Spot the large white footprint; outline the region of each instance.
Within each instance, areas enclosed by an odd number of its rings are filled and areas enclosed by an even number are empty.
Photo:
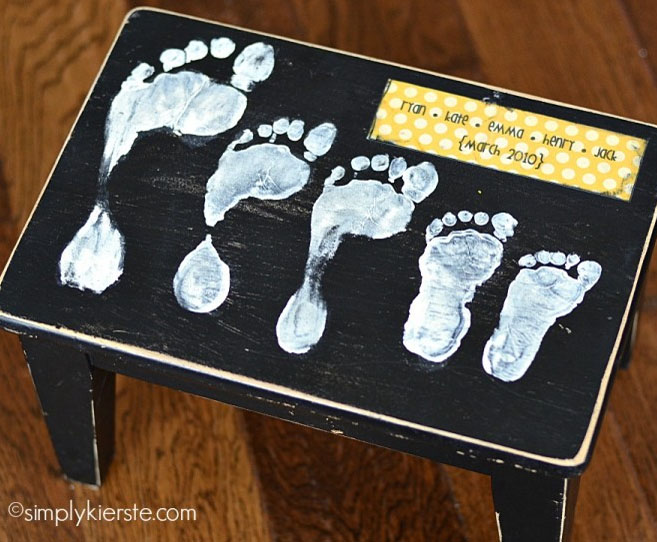
[[[422,201],[434,191],[438,183],[438,175],[432,163],[424,162],[408,168],[404,158],[389,159],[388,155],[381,154],[373,157],[357,156],[351,162],[354,179],[343,185],[334,184],[345,176],[345,168],[337,166],[326,181],[324,190],[313,206],[311,221],[311,240],[302,285],[288,301],[277,322],[276,331],[279,345],[288,352],[298,354],[305,353],[317,343],[323,334],[327,316],[327,308],[321,290],[321,285],[325,267],[335,254],[345,236],[364,236],[373,239],[385,239],[404,231],[410,220],[416,204]],[[373,180],[356,180],[356,174],[369,168],[372,172],[387,175],[389,183]],[[392,183],[402,178],[401,194],[397,192]]]
[[[474,214],[463,209],[457,216],[448,211],[441,219],[436,219],[427,227],[426,234],[427,246],[419,261],[422,280],[419,293],[410,306],[408,319],[404,326],[403,343],[408,350],[432,362],[443,362],[457,351],[471,324],[471,312],[466,306],[473,299],[476,289],[491,277],[500,264],[503,252],[503,241],[513,235],[517,222],[509,213],[496,213],[490,220],[493,230],[493,235],[470,228],[452,232],[448,235],[441,235],[445,227],[454,227],[459,220],[462,224],[474,223],[478,229],[489,224],[489,214],[482,212]]]
[[[155,67],[145,63],[139,64],[122,84],[120,90],[113,100],[105,123],[105,144],[99,172],[97,201],[87,221],[74,236],[61,255],[59,266],[61,283],[76,288],[101,293],[119,279],[123,271],[124,247],[123,237],[114,223],[109,208],[107,183],[111,172],[122,157],[128,154],[139,134],[166,127],[176,134],[211,138],[234,127],[241,118],[247,105],[246,93],[257,83],[266,80],[274,68],[274,50],[272,46],[260,42],[249,45],[238,55],[233,64],[233,75],[230,84],[222,84],[201,73],[184,70],[172,73],[168,71],[211,55],[221,59],[230,57],[236,46],[229,38],[218,38],[211,41],[209,48],[203,41],[193,40],[183,49],[167,49],[159,56],[164,71],[153,78]]]
[[[253,141],[254,135],[251,130],[246,130],[229,145],[219,161],[217,169],[208,181],[204,209],[206,224],[211,227],[224,218],[226,213],[244,199],[277,200],[288,198],[303,188],[310,178],[311,169],[308,163],[325,154],[330,150],[337,133],[336,127],[331,123],[323,123],[310,130],[303,141],[305,160],[293,155],[289,145],[302,139],[305,131],[304,121],[280,118],[271,124],[261,124],[257,130],[258,136],[269,141],[244,147]],[[228,266],[221,260],[209,236],[183,259],[173,280],[174,293],[180,306],[192,312],[205,313],[216,309],[225,301],[229,290],[230,274]],[[287,145],[274,143],[280,135],[289,139]]]
[[[538,351],[545,334],[558,318],[567,315],[583,300],[585,295],[598,281],[602,271],[600,264],[594,261],[585,261],[580,263],[580,258],[575,254],[566,255],[561,252],[540,251],[534,255],[523,256],[518,263],[523,267],[509,287],[500,317],[499,325],[485,346],[482,362],[487,373],[503,381],[510,382],[520,379],[530,367]],[[567,270],[577,265],[577,277],[570,276]],[[537,269],[529,269],[538,265]]]

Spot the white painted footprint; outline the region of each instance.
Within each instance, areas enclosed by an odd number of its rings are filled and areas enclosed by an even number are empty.
[[[392,160],[384,153],[372,157],[358,156],[351,161],[352,180],[342,185],[335,184],[345,176],[345,168],[337,166],[325,182],[325,189],[313,206],[311,221],[311,234],[309,250],[302,283],[300,287],[287,303],[278,320],[276,330],[279,345],[287,352],[298,354],[307,352],[319,341],[324,332],[327,316],[327,307],[321,291],[322,278],[327,264],[333,258],[345,236],[364,236],[373,239],[385,239],[404,231],[411,219],[416,204],[421,202],[434,191],[438,183],[438,175],[433,165],[427,161],[408,168],[404,158],[399,157]],[[388,183],[384,181],[356,179],[357,174],[369,170],[366,174],[387,176]],[[401,193],[397,192],[393,185],[400,178],[402,182]]]
[[[510,285],[500,316],[499,324],[484,348],[482,361],[485,372],[505,382],[512,382],[522,378],[531,365],[549,328],[555,323],[557,318],[567,315],[581,303],[585,295],[599,280],[602,270],[600,264],[594,261],[580,261],[580,257],[575,254],[566,255],[562,252],[541,251],[533,255],[525,255],[518,262],[522,268]],[[573,277],[566,271],[576,266],[577,277]]]
[[[216,136],[234,127],[242,117],[247,105],[246,93],[256,84],[267,79],[274,69],[274,47],[260,42],[249,45],[235,58],[230,85],[220,83],[201,73],[185,70],[169,72],[205,57],[209,54],[218,59],[228,58],[234,51],[236,45],[228,38],[212,39],[209,47],[201,40],[191,40],[184,49],[167,49],[160,56],[163,72],[154,77],[155,67],[145,63],[139,64],[126,79],[112,102],[105,124],[105,144],[99,172],[97,202],[89,218],[65,249],[59,262],[61,284],[99,294],[119,279],[123,271],[124,240],[113,221],[109,208],[107,182],[112,171],[121,158],[128,154],[140,133],[166,128],[176,134],[208,138]],[[103,231],[97,230],[102,223]]]
[[[442,363],[457,351],[471,324],[471,312],[466,306],[473,299],[476,289],[491,277],[501,263],[503,251],[503,242],[513,235],[517,222],[510,214],[504,212],[496,214],[491,218],[484,211],[474,214],[464,209],[456,216],[450,212],[430,223],[426,230],[427,247],[419,260],[422,281],[418,295],[411,304],[407,321],[404,326],[403,343],[408,350],[432,362]],[[459,222],[463,225],[474,223],[477,229],[471,228],[453,231],[447,235],[441,235],[445,227],[454,227]],[[490,219],[494,234],[477,231],[488,225]]]
[[[211,228],[224,218],[226,213],[244,199],[279,200],[288,198],[303,188],[310,178],[311,168],[308,164],[329,151],[337,134],[337,128],[327,121],[311,129],[303,140],[303,159],[295,155],[288,146],[303,139],[305,131],[304,121],[280,118],[271,124],[261,124],[257,130],[257,135],[267,141],[251,145],[255,136],[251,130],[246,130],[229,145],[219,161],[217,169],[208,181],[204,207],[205,223]],[[229,291],[230,275],[228,266],[223,262],[214,248],[209,236],[182,261],[173,280],[174,294],[180,306],[192,312],[205,313],[216,309],[224,302]],[[288,144],[274,143],[280,137],[286,137]]]

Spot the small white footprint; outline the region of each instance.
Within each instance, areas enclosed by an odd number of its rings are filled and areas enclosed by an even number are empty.
[[[485,371],[495,377],[506,382],[516,381],[524,375],[531,365],[549,328],[555,323],[557,318],[567,315],[581,303],[585,295],[598,281],[602,271],[600,264],[594,261],[581,261],[578,255],[559,252],[541,251],[535,254],[523,256],[518,263],[523,267],[510,285],[500,316],[499,325],[485,346],[482,361]],[[577,277],[571,277],[567,270],[577,265]]]
[[[476,289],[491,277],[500,264],[503,252],[503,241],[513,235],[517,222],[509,213],[496,213],[490,220],[493,230],[493,235],[471,228],[453,231],[447,235],[441,235],[445,227],[455,227],[458,222],[475,225],[479,229],[489,224],[489,215],[482,211],[473,215],[470,211],[462,210],[456,215],[450,212],[430,223],[426,230],[427,247],[419,260],[422,281],[418,295],[411,304],[408,319],[404,327],[403,344],[410,351],[430,361],[443,362],[457,351],[471,324],[471,312],[466,306],[473,299]]]
[[[279,118],[270,125],[266,124],[258,126],[257,133],[261,138],[267,138],[268,142],[251,145],[255,134],[250,130],[246,130],[231,144],[220,158],[217,169],[208,181],[204,210],[206,224],[211,227],[224,218],[226,212],[235,206],[240,200],[252,197],[265,200],[276,200],[288,198],[305,186],[310,176],[310,167],[307,161],[313,161],[330,150],[337,133],[337,128],[330,122],[323,123],[310,130],[303,141],[305,149],[303,155],[306,161],[294,156],[288,145],[274,143],[279,136],[286,136],[290,142],[299,141],[304,134],[304,122],[298,119],[291,122],[286,118]]]
[[[218,38],[211,41],[210,48],[200,40],[191,40],[184,49],[166,49],[160,56],[163,72],[154,77],[155,67],[145,63],[139,64],[126,79],[111,104],[105,126],[105,144],[99,171],[97,201],[88,219],[64,250],[59,263],[60,284],[99,294],[117,281],[123,272],[124,240],[110,213],[107,184],[110,174],[121,158],[129,153],[139,134],[162,128],[169,128],[175,134],[210,138],[233,128],[241,118],[247,106],[246,94],[256,83],[264,81],[272,73],[275,61],[273,46],[260,42],[249,45],[238,55],[233,64],[233,75],[230,84],[222,84],[201,73],[187,70],[169,72],[206,57],[208,52],[216,58],[225,59],[233,53],[236,44],[227,38]]]
[[[347,184],[335,185],[345,176],[345,170],[341,165],[335,168],[325,182],[325,189],[313,206],[311,221],[311,236],[309,250],[302,284],[289,300],[278,319],[276,330],[279,345],[288,352],[298,354],[307,352],[319,341],[325,329],[327,309],[321,290],[321,283],[326,266],[335,254],[345,236],[364,236],[373,239],[385,239],[404,231],[411,219],[416,204],[422,201],[434,191],[438,183],[438,175],[433,165],[427,161],[408,168],[405,159],[400,157],[390,160],[389,155],[381,154],[373,157],[357,156],[351,160],[352,178]],[[369,168],[373,172],[387,174],[388,183],[377,180],[359,180],[354,177]],[[402,182],[401,193],[396,191],[392,183],[401,178]]]
[[[288,198],[303,188],[310,178],[311,168],[307,161],[313,161],[330,150],[337,133],[336,127],[331,123],[323,123],[311,129],[303,140],[304,151],[291,152],[290,146],[301,140],[305,132],[304,121],[297,119],[279,118],[271,124],[262,124],[257,129],[257,135],[267,141],[251,145],[255,136],[251,130],[246,130],[229,145],[219,161],[217,169],[208,181],[204,209],[206,224],[212,227],[225,218],[226,213],[244,199],[279,200]],[[194,312],[205,313],[216,309],[224,302],[229,290],[230,275],[228,267],[213,248],[210,235],[182,261],[173,280],[174,294],[181,307]],[[274,143],[281,137],[287,138],[287,144]],[[295,155],[303,153],[305,160]]]

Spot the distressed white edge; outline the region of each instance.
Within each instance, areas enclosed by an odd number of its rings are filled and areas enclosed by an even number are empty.
[[[256,388],[274,392],[378,420],[508,453],[544,463],[562,467],[578,467],[586,461],[601,412],[614,363],[622,338],[622,331],[625,327],[640,275],[651,240],[657,218],[656,205],[641,254],[631,291],[619,327],[619,331],[601,381],[599,390],[588,427],[578,451],[572,458],[553,458],[426,426],[318,397],[285,387],[268,383],[145,349],[80,333],[68,329],[35,322],[8,314],[0,310],[0,316],[7,321],[57,335],[83,340],[88,343],[130,354],[134,354],[165,364],[183,368]],[[465,79],[377,59],[328,47],[308,43],[267,33],[259,32],[237,26],[156,8],[136,7],[127,13],[90,88],[43,187],[0,276],[0,290],[8,268],[32,218],[49,184],[56,167],[103,71],[119,37],[131,16],[137,11],[152,11],[223,26],[251,33],[270,37],[348,56],[369,60],[479,86],[549,103],[648,126],[657,129],[657,125],[522,93],[515,92]]]
[[[90,391],[91,397],[91,416],[93,432],[93,450],[94,460],[95,482],[95,486],[96,484],[99,488],[101,484],[101,478],[99,460],[97,437],[96,423],[93,396],[93,387]]]
[[[567,504],[567,494],[569,479],[565,477],[564,481],[560,523],[560,532],[558,542],[563,542],[563,537],[565,529],[566,512]],[[495,511],[495,517],[499,540],[499,542],[503,542],[503,535],[500,522],[500,513],[497,511]]]
[[[461,82],[482,87],[512,95],[523,97],[565,107],[631,122],[657,128],[657,124],[650,123],[590,108],[575,105],[535,95],[475,81],[468,79],[394,62],[347,51],[331,47],[311,43],[266,32],[253,30],[248,28],[168,10],[149,6],[134,8],[128,12],[122,26],[126,24],[127,19],[134,13],[140,11],[148,11],[157,12],[219,25],[230,28],[315,48],[325,50],[343,55],[354,57],[407,69],[412,71],[424,73],[455,81]]]
[[[559,542],[563,542],[563,537],[565,528],[566,508],[567,504],[567,500],[568,478],[564,479],[563,495],[561,515],[560,530]]]

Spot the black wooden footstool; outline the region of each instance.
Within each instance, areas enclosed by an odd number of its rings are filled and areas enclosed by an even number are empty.
[[[653,240],[657,199],[655,127],[416,70],[162,12],[139,9],[128,15],[0,283],[0,323],[20,335],[61,467],[70,479],[99,485],[112,453],[115,373],[128,375],[357,439],[491,475],[498,525],[503,542],[567,540],[579,477],[589,462],[615,372],[629,349],[638,295]]]

